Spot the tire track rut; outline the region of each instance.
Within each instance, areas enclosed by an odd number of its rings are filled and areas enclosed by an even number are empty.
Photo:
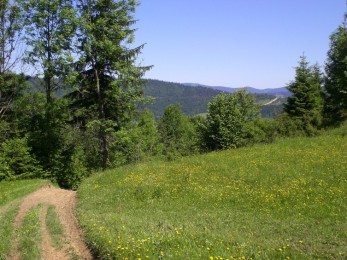
[[[75,213],[76,209],[76,202],[77,200],[75,191],[65,190],[49,186],[48,186],[35,191],[24,198],[19,208],[19,211],[15,219],[15,227],[19,229],[27,212],[31,209],[36,207],[41,204],[44,206],[41,210],[40,219],[43,239],[42,244],[42,255],[43,259],[63,259],[71,259],[68,251],[72,249],[74,255],[78,256],[79,258],[88,260],[93,259],[91,253],[84,242],[84,235],[79,227]],[[63,248],[60,251],[53,248],[46,226],[46,217],[48,205],[54,205],[60,222],[63,226],[65,239]],[[9,259],[13,260],[20,259],[18,252],[18,241],[14,241],[13,250]]]

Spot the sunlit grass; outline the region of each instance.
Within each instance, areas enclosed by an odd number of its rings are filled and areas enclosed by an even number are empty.
[[[57,249],[61,249],[63,245],[63,242],[64,230],[61,224],[57,214],[54,206],[53,205],[49,205],[47,211],[46,217],[46,221],[47,229],[52,241],[53,246]]]
[[[41,206],[40,206],[28,211],[23,221],[22,227],[20,228],[19,239],[19,248],[21,256],[21,259],[25,260],[40,259],[41,257],[41,248],[42,236],[39,216],[40,212]]]
[[[0,259],[6,259],[10,253],[13,242],[13,240],[15,237],[15,230],[13,220],[18,210],[17,206],[9,209],[5,212],[0,213],[0,221],[1,225],[0,232]]]
[[[176,259],[233,259],[237,258],[286,259],[319,258],[342,259],[347,257],[347,135],[343,134],[345,129],[313,138],[299,138],[283,140],[271,145],[257,145],[252,147],[186,158],[171,163],[155,162],[109,171],[95,176],[83,183],[78,193],[79,198],[78,215],[91,247],[103,258],[132,259],[138,258],[145,259],[169,258]]]
[[[40,180],[34,179],[36,180],[22,180],[16,181],[0,182],[0,207],[16,199],[19,199],[43,186],[47,183],[47,180]]]

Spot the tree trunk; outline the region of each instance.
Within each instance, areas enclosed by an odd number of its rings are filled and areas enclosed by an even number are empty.
[[[101,123],[99,127],[99,137],[100,153],[102,161],[102,169],[106,169],[109,163],[109,154],[107,146],[107,138],[105,130],[104,122],[105,118],[104,103],[103,96],[102,96],[100,83],[99,74],[97,69],[94,69],[96,81],[96,85],[98,100],[98,105],[99,119]]]
[[[1,41],[0,52],[0,74],[1,76],[4,72],[5,62],[5,57],[6,33],[6,27],[5,29],[6,19],[5,14],[7,6],[6,7],[6,3],[3,3],[4,6],[0,6],[3,10],[1,10],[1,15],[0,19],[1,27],[1,38],[2,36],[0,43]]]

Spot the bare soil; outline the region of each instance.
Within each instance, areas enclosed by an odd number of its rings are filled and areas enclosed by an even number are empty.
[[[36,191],[25,197],[20,206],[19,211],[15,219],[15,225],[18,229],[22,224],[22,222],[27,212],[31,209],[36,207],[40,204],[43,205],[41,210],[40,219],[42,231],[42,258],[51,260],[57,259],[61,260],[73,258],[88,259],[93,259],[93,258],[85,243],[83,234],[78,224],[75,213],[76,205],[76,192],[74,191],[60,189],[51,186],[47,186]],[[52,246],[51,239],[47,231],[46,224],[46,217],[48,205],[54,205],[60,221],[64,229],[65,236],[64,245],[61,250],[57,250]],[[10,259],[19,259],[18,252],[18,242],[15,241],[13,247],[13,252],[11,255]]]

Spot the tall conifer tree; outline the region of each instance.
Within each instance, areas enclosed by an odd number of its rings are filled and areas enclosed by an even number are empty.
[[[80,76],[78,87],[78,91],[74,92],[74,106],[82,109],[80,115],[83,119],[83,124],[89,124],[89,126],[93,126],[98,135],[101,161],[101,167],[106,168],[109,162],[108,141],[108,132],[119,130],[125,123],[131,119],[135,109],[135,102],[142,98],[142,92],[139,87],[143,84],[141,78],[150,67],[141,67],[136,65],[136,59],[144,45],[133,48],[130,47],[133,42],[135,30],[131,28],[136,22],[133,16],[137,3],[135,0],[78,0],[78,7],[80,14],[80,27],[78,37],[80,58],[78,64],[78,69]]]
[[[320,126],[322,122],[323,97],[322,86],[322,77],[318,65],[310,66],[305,56],[300,57],[299,65],[295,69],[296,72],[295,79],[286,86],[293,94],[287,101],[284,106],[284,112],[291,118],[297,121],[299,127],[309,134]]]
[[[344,22],[330,37],[330,49],[328,52],[328,56],[325,68],[326,74],[325,88],[327,93],[326,106],[326,111],[331,123],[337,123],[347,119],[347,12],[345,15]]]

